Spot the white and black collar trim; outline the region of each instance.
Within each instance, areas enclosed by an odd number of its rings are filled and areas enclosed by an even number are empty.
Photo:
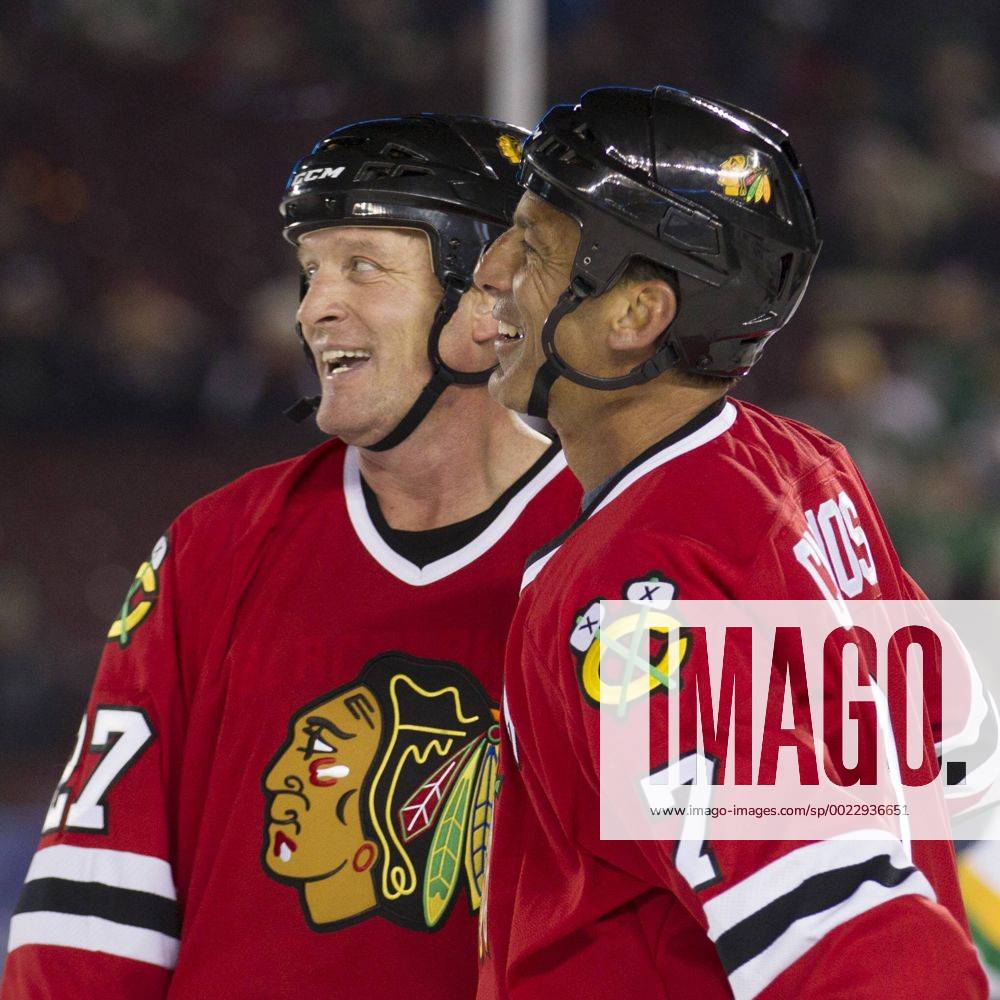
[[[730,429],[738,414],[737,407],[724,396],[683,426],[649,448],[627,464],[593,493],[579,516],[565,531],[529,557],[522,580],[521,590],[530,584],[573,532],[595,514],[614,501],[643,477],[675,458],[694,450],[722,435]]]
[[[420,567],[393,550],[379,533],[369,514],[362,487],[358,451],[354,446],[346,448],[344,463],[344,492],[348,515],[357,536],[372,558],[390,573],[405,583],[415,586],[424,586],[436,582],[469,565],[486,552],[505,535],[534,497],[566,467],[566,458],[560,449],[550,448],[538,461],[522,486],[510,498],[484,530],[464,546],[444,557]]]

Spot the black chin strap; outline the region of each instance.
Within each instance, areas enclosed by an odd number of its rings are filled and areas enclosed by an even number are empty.
[[[583,278],[575,277],[570,286],[564,291],[548,316],[542,330],[541,339],[545,360],[536,373],[526,412],[532,416],[546,418],[551,387],[558,377],[564,377],[578,385],[602,391],[612,391],[624,389],[650,381],[669,369],[677,367],[680,357],[675,347],[662,334],[652,357],[638,364],[625,374],[617,376],[600,376],[578,371],[559,354],[555,342],[556,328],[563,317],[577,308],[582,301],[594,294],[594,290]]]
[[[563,317],[577,308],[582,301],[590,294],[589,288],[575,280],[560,296],[556,304],[550,312],[542,329],[541,339],[546,358],[536,373],[527,408],[528,416],[547,418],[549,394],[556,379],[565,374],[567,367],[554,349],[554,340],[557,326]]]
[[[439,344],[442,331],[457,309],[462,296],[468,287],[468,282],[463,283],[450,276],[445,282],[443,295],[440,301],[428,335],[428,357],[432,366],[432,375],[413,404],[398,424],[384,438],[373,444],[365,446],[368,450],[379,452],[394,448],[407,438],[427,415],[444,390],[453,384],[481,384],[488,380],[492,369],[483,372],[465,373],[456,371],[448,366],[440,356]]]

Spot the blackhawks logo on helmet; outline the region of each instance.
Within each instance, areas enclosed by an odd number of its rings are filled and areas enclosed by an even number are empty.
[[[477,680],[459,665],[389,651],[368,662],[357,679],[303,706],[290,721],[287,737],[262,777],[266,805],[261,859],[267,875],[297,890],[304,917],[312,930],[331,931],[378,915],[415,930],[431,931],[442,927],[463,883],[472,913],[479,909],[484,891],[487,845],[496,795],[499,733],[497,710]]]
[[[717,176],[717,182],[722,188],[725,195],[742,199],[749,204],[756,204],[763,200],[765,204],[770,202],[772,194],[771,181],[766,167],[758,162],[756,156],[732,155],[721,164]]]
[[[118,617],[112,624],[107,635],[107,642],[116,642],[122,647],[128,646],[132,633],[149,616],[157,601],[159,590],[158,572],[168,551],[168,540],[165,534],[156,543],[148,561],[142,563],[137,571],[120,609]]]
[[[497,146],[501,154],[510,162],[516,166],[520,164],[522,156],[523,140],[509,133],[505,133],[500,135],[497,141]]]

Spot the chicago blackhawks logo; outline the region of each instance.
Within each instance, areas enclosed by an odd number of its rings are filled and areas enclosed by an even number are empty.
[[[484,887],[487,841],[494,809],[499,730],[496,709],[476,679],[458,665],[389,652],[368,662],[356,681],[328,693],[302,708],[290,722],[288,736],[263,775],[266,809],[262,864],[271,878],[296,888],[306,920],[312,929],[326,932],[378,915],[413,929],[430,931],[442,926],[463,882],[472,912],[479,908]]]
[[[636,608],[607,622],[600,598],[593,600],[575,616],[569,636],[569,645],[577,664],[578,679],[586,699],[592,706],[615,705],[623,715],[628,704],[659,689],[674,691],[680,688],[680,670],[689,657],[691,636],[667,610],[676,593],[675,585],[662,574],[651,572],[641,578],[627,582],[622,589],[622,598]],[[649,653],[639,647],[647,631],[649,635]]]
[[[756,156],[735,155],[728,158],[720,165],[717,176],[717,183],[722,187],[725,195],[742,199],[749,204],[756,204],[763,200],[766,204],[770,202],[772,193],[770,178],[766,167],[760,164]]]
[[[522,155],[523,141],[515,136],[505,133],[500,135],[497,141],[497,145],[500,152],[508,161],[516,166],[520,164]]]
[[[122,648],[129,644],[132,633],[148,616],[155,605],[158,595],[158,573],[168,550],[168,540],[165,534],[157,541],[147,562],[143,562],[137,571],[121,607],[118,618],[112,624],[107,635],[107,642],[117,642]]]

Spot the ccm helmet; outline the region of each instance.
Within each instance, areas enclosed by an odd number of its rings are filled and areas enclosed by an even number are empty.
[[[560,376],[595,389],[618,389],[648,381],[669,368],[723,378],[746,375],[768,341],[792,316],[800,301],[821,245],[815,213],[805,175],[785,132],[763,118],[729,104],[708,100],[662,85],[652,90],[611,86],[585,92],[579,104],[553,106],[525,144],[520,176],[525,188],[576,220],[582,232],[569,284],[543,325],[542,342],[546,358],[535,379],[528,412],[544,417],[552,383]],[[651,357],[620,377],[601,377],[576,370],[559,355],[554,338],[559,320],[588,297],[599,296],[615,284],[634,258],[661,265],[677,275],[678,309]]]
[[[514,126],[484,118],[423,114],[414,116],[365,121],[339,128],[317,143],[293,168],[281,204],[285,237],[296,246],[303,233],[338,225],[418,228],[428,233],[434,271],[442,287],[442,297],[428,333],[427,348],[433,375],[398,425],[369,449],[382,452],[399,444],[416,428],[448,385],[484,385],[493,369],[468,373],[453,369],[440,357],[440,335],[472,281],[472,273],[483,249],[506,229],[521,192],[516,177],[526,132]],[[293,419],[303,420],[318,404],[318,398],[303,400],[288,412]],[[315,363],[298,324],[297,331],[311,365]],[[308,282],[303,278],[300,295],[305,296]]]

